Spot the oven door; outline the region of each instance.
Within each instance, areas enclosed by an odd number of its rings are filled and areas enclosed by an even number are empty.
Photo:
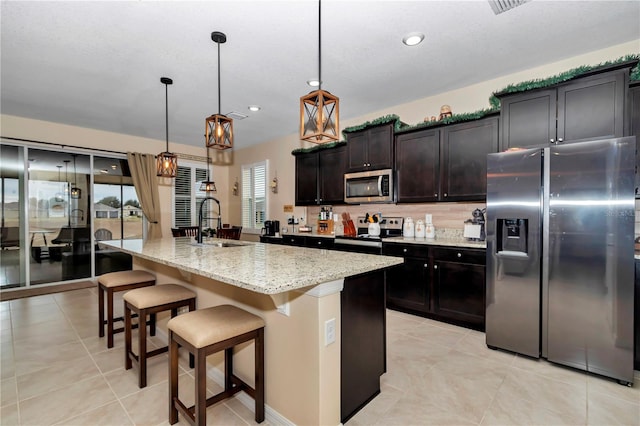
[[[355,239],[343,238],[336,236],[333,248],[335,250],[349,252],[369,254],[382,254],[382,241],[368,241],[361,239]]]

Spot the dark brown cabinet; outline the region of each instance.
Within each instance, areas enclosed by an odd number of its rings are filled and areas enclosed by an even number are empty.
[[[630,123],[630,135],[636,135],[636,147],[638,147],[638,143],[640,139],[640,82],[629,88],[629,105],[631,118]],[[636,198],[640,198],[640,150],[636,149],[636,173],[635,192]]]
[[[403,203],[437,201],[439,197],[439,185],[440,129],[429,129],[400,135],[396,137],[395,149],[396,153],[396,163],[397,203]]]
[[[348,160],[347,167],[349,172],[373,170],[391,168],[393,167],[393,123],[390,123],[365,129],[360,131],[347,133],[347,156]]]
[[[455,201],[474,201],[486,199],[486,154],[498,152],[499,122],[497,116],[471,122],[443,127],[442,129],[440,171],[440,191],[442,200]]]
[[[552,143],[571,143],[599,139],[625,136],[627,129],[625,123],[625,108],[629,68],[623,68],[579,78],[550,89],[535,90],[501,97],[501,143],[500,149],[505,150],[516,147],[546,146]]]
[[[635,295],[634,318],[635,335],[634,338],[634,370],[640,370],[640,261],[635,259]]]
[[[413,311],[424,313],[430,312],[430,279],[429,256],[428,248],[415,245],[391,244],[383,244],[383,255],[403,257],[405,263],[393,267],[386,270],[387,307],[394,309]]]
[[[296,154],[295,185],[295,205],[344,204],[344,174],[346,170],[346,147],[342,146],[321,150],[316,152]]]
[[[498,151],[498,117],[491,116],[479,120],[397,135],[395,145],[397,193],[397,202],[402,203],[444,201],[483,201],[486,197],[486,154]]]
[[[383,254],[393,256],[402,256],[405,263],[386,270],[387,308],[394,309],[479,330],[485,330],[485,259],[486,253],[485,249],[447,248],[439,246],[427,246],[415,244],[383,243]]]
[[[484,330],[485,308],[485,250],[459,250],[438,248],[433,250],[433,301],[432,306],[434,314],[468,324],[475,328]]]

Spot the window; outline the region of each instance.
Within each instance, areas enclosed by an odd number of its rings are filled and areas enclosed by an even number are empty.
[[[267,184],[266,179],[268,162],[261,162],[242,166],[242,223],[243,229],[250,231],[258,232],[263,227],[267,212]]]
[[[187,165],[178,165],[177,175],[175,179],[174,196],[174,226],[191,226],[197,224],[197,207],[199,203],[204,197],[205,193],[199,191],[200,183],[207,179],[207,170],[197,165]]]

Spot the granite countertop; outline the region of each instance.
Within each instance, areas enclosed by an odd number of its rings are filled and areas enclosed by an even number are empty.
[[[190,237],[181,237],[150,240],[123,240],[101,241],[101,245],[120,250],[135,256],[177,268],[180,270],[199,275],[263,294],[278,294],[392,266],[404,262],[401,258],[298,247],[231,240],[209,239],[203,244],[199,245]],[[215,242],[223,242],[242,245],[229,247],[216,247]]]

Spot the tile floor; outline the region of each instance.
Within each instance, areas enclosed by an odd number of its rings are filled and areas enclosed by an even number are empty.
[[[396,312],[388,311],[388,371],[381,379],[382,393],[348,422],[346,426],[369,425],[475,425],[484,424],[519,425],[640,425],[640,375],[636,371],[636,388],[627,388],[609,380],[538,361],[487,349],[482,333]],[[9,301],[0,303],[0,425],[167,425],[167,372],[166,355],[150,359],[148,387],[140,391],[134,370],[124,371],[122,333],[116,336],[114,349],[107,350],[105,339],[97,338],[97,291],[93,288]],[[241,425],[254,424],[252,412],[234,398],[208,408],[208,425]],[[187,368],[181,374],[181,397],[191,403],[193,398],[191,370]],[[211,392],[217,392],[216,383],[209,383]],[[150,345],[163,343],[150,338]]]

